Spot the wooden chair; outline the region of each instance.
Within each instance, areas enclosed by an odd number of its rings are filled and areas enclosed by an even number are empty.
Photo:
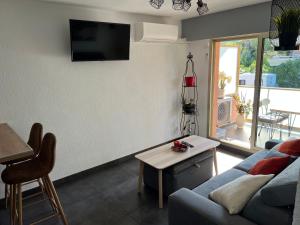
[[[44,136],[41,146],[40,152],[36,157],[30,160],[13,165],[5,169],[2,174],[2,181],[10,186],[11,193],[10,197],[11,225],[23,225],[23,211],[22,184],[28,182],[39,179],[41,179],[44,187],[43,190],[47,196],[51,205],[54,210],[53,214],[45,218],[40,219],[32,224],[36,224],[47,220],[55,216],[60,216],[64,224],[67,225],[68,223],[62,207],[55,189],[53,184],[49,177],[49,174],[52,170],[54,166],[55,162],[55,152],[56,140],[54,134],[49,133]]]
[[[42,142],[43,128],[42,124],[38,123],[34,123],[31,128],[29,138],[27,144],[32,148],[34,153],[33,156],[29,157],[22,158],[17,160],[9,161],[2,164],[6,166],[6,168],[14,164],[19,163],[23,161],[25,161],[35,157],[39,154],[41,143]],[[9,192],[9,185],[7,184],[5,184],[5,197],[6,207],[8,206]],[[40,180],[37,180],[37,181],[41,187],[41,183],[42,184]]]

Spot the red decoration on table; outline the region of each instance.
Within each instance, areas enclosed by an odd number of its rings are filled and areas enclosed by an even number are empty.
[[[174,141],[173,143],[172,150],[176,152],[183,152],[187,151],[188,147],[188,146],[183,144],[179,141]]]

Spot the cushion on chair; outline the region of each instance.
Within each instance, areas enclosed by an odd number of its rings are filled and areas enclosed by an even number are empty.
[[[278,148],[278,150],[279,152],[294,156],[300,156],[300,139],[296,139],[294,140],[289,140],[282,143]]]
[[[261,193],[262,200],[263,200],[265,204],[272,206],[286,206],[293,205],[295,201],[296,192],[297,186],[300,167],[300,158],[297,159],[297,160],[290,165],[283,171],[273,179],[264,187],[262,188]]]
[[[265,184],[272,179],[274,175],[249,175],[249,174],[238,178],[224,185],[210,193],[210,198],[217,203],[221,205],[227,209],[231,215],[240,213],[244,207],[247,203],[250,198]]]
[[[278,174],[287,167],[290,163],[290,156],[285,156],[287,157],[275,157],[264,159],[258,162],[254,167],[250,169],[249,174],[255,175],[264,174],[262,175],[274,174]]]

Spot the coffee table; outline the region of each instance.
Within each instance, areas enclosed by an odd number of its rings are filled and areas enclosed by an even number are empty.
[[[156,169],[157,169],[158,173],[159,198],[159,208],[163,208],[163,170],[178,163],[209,150],[213,150],[214,154],[214,166],[216,174],[218,174],[217,160],[216,155],[216,149],[220,144],[219,142],[198,136],[194,135],[179,140],[181,141],[185,141],[189,143],[195,147],[189,149],[185,152],[176,152],[172,151],[171,146],[172,148],[173,143],[166,144],[158,147],[136,155],[135,156],[140,162],[140,168],[138,182],[138,192],[141,193],[142,191],[143,176],[144,170],[144,165],[145,163],[151,166]]]

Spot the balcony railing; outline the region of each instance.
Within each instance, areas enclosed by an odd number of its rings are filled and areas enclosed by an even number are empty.
[[[270,102],[268,109],[282,109],[288,111],[296,112],[300,112],[300,89],[283,88],[271,87],[262,87],[261,89],[260,96],[260,100],[267,98],[271,101]],[[241,94],[247,97],[245,98],[248,100],[250,99],[253,103],[254,91],[254,87],[248,86],[244,86],[240,85],[239,87],[238,85],[238,91],[241,96]],[[300,116],[297,116],[295,120],[294,127],[299,129],[300,127]],[[252,115],[249,115],[248,119],[252,119]]]

